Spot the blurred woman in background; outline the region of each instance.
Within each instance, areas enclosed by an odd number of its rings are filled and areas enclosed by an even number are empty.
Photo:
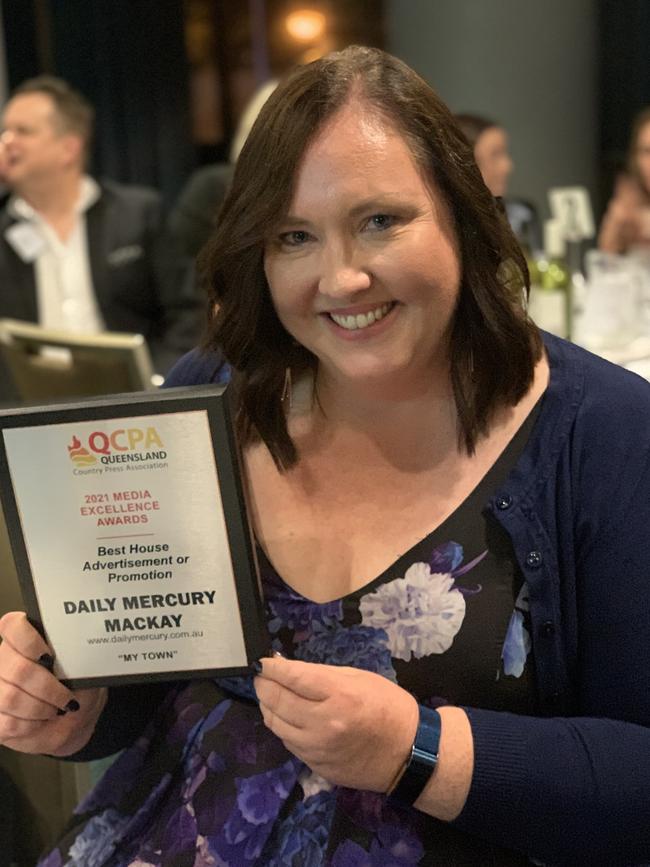
[[[473,150],[473,154],[484,181],[493,196],[502,200],[510,225],[518,239],[531,252],[541,249],[542,244],[541,230],[536,208],[531,202],[517,198],[507,197],[508,182],[514,168],[514,164],[509,151],[508,135],[505,129],[493,120],[474,114],[463,113],[455,115],[455,119]]]
[[[495,122],[484,117],[472,114],[457,114],[456,120],[473,150],[475,159],[485,183],[495,197],[505,197],[508,181],[514,166],[508,147],[508,137],[506,131]]]
[[[612,253],[624,253],[636,247],[650,247],[650,106],[638,113],[633,123],[627,165],[627,171],[619,176],[602,222],[598,239],[598,245],[601,250]]]

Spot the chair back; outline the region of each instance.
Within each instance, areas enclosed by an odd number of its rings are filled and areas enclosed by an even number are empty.
[[[85,335],[48,329],[32,323],[8,319],[0,319],[0,353],[14,385],[19,399],[23,401],[37,401],[155,389],[152,383],[154,372],[148,347],[143,336],[138,334],[108,333]]]

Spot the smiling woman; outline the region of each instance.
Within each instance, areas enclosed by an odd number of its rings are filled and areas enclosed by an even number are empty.
[[[266,244],[264,264],[274,309],[286,331],[318,360],[317,390],[336,389],[339,379],[368,397],[374,390],[410,392],[419,381],[431,379],[437,369],[443,376],[448,364],[451,324],[458,297],[460,274],[456,236],[448,206],[432,184],[426,184],[402,135],[359,96],[337,112],[307,149],[298,172],[290,212]]]
[[[511,260],[522,276],[527,271],[520,249],[481,180],[475,162],[447,107],[415,73],[392,57],[379,69],[374,51],[355,48],[300,69],[268,100],[252,129],[221,212],[219,226],[203,257],[203,271],[218,312],[212,323],[211,345],[220,345],[235,368],[245,411],[240,417],[243,437],[261,435],[278,462],[288,466],[296,459],[293,443],[287,436],[281,401],[288,366],[296,376],[307,369],[315,370],[319,344],[302,343],[282,319],[285,302],[302,284],[301,300],[305,304],[305,285],[319,283],[313,306],[312,336],[333,341],[338,327],[330,315],[357,316],[390,304],[384,327],[392,320],[400,330],[430,306],[418,327],[428,332],[422,356],[438,347],[437,363],[450,362],[459,436],[470,452],[497,407],[518,401],[528,389],[541,344],[521,305],[523,280],[505,286],[496,276],[500,262]],[[354,365],[371,358],[370,334],[360,337]],[[419,301],[403,305],[393,294],[401,286],[420,294]],[[434,240],[436,253],[429,259],[422,254]],[[271,276],[281,270],[287,291]],[[260,248],[264,252],[265,274],[259,271]],[[435,299],[427,298],[427,290],[435,290]],[[379,322],[369,330],[379,335]],[[441,356],[442,336],[448,341]],[[434,320],[427,318],[438,307]]]
[[[267,617],[270,653],[245,677],[75,693],[77,724],[56,708],[69,708],[70,695],[36,660],[51,660],[51,649],[18,612],[0,620],[0,740],[10,746],[85,760],[127,747],[78,810],[62,840],[40,867],[92,863],[95,867],[393,865],[559,864],[612,866],[650,861],[650,607],[639,603],[647,594],[650,506],[649,388],[642,380],[557,339],[540,335],[525,313],[526,268],[519,250],[448,110],[413,70],[381,51],[353,47],[296,70],[270,97],[245,145],[217,229],[202,263],[214,310],[202,352],[184,358],[168,378],[168,386],[232,380],[232,395]]]

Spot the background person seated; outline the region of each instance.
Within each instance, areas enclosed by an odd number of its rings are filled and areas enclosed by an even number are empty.
[[[199,342],[205,323],[205,298],[197,283],[195,262],[197,255],[214,230],[219,210],[228,190],[239,154],[260,110],[278,83],[277,79],[270,79],[257,90],[247,105],[239,121],[230,150],[228,162],[214,163],[201,167],[192,173],[182,189],[168,217],[165,233],[165,269],[170,274],[176,274],[174,281],[177,286],[178,297],[182,297],[190,313],[181,325],[175,326],[169,340],[171,345],[175,344],[184,350]],[[192,316],[191,310],[198,311]]]
[[[182,350],[170,351],[163,341],[174,305],[173,286],[163,291],[163,278],[158,257],[162,223],[161,196],[154,190],[137,186],[126,186],[107,181],[98,182],[84,172],[93,123],[93,109],[80,94],[59,79],[43,76],[27,81],[17,88],[3,111],[0,166],[8,192],[0,202],[0,315],[74,332],[97,333],[105,330],[142,333],[150,344],[157,368],[164,372]],[[0,398],[11,397],[5,391]]]
[[[616,253],[624,253],[635,247],[650,248],[650,106],[637,115],[633,124],[627,162],[627,171],[619,176],[602,222],[598,238],[598,248],[605,252]]]
[[[229,161],[203,166],[192,173],[181,191],[167,221],[167,233],[181,255],[193,261],[213,231],[219,208],[226,195],[240,151],[260,110],[278,83],[277,79],[271,79],[259,88],[248,103],[238,123],[229,154]]]
[[[494,121],[476,114],[462,113],[456,115],[456,120],[466,138],[473,149],[474,156],[484,181],[494,196],[503,199],[509,223],[520,241],[532,252],[542,248],[541,227],[535,206],[530,202],[517,198],[507,197],[508,180],[514,168],[514,164],[508,148],[508,137],[504,128]]]

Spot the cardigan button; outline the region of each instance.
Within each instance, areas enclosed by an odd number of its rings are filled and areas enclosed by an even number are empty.
[[[551,621],[546,621],[540,625],[540,632],[542,636],[547,637],[552,637],[555,633],[555,624]]]
[[[542,562],[542,556],[541,552],[537,550],[534,550],[529,552],[526,558],[526,564],[531,568],[539,568]]]
[[[497,497],[496,501],[496,505],[499,510],[506,510],[510,508],[512,504],[512,497],[507,494]]]

